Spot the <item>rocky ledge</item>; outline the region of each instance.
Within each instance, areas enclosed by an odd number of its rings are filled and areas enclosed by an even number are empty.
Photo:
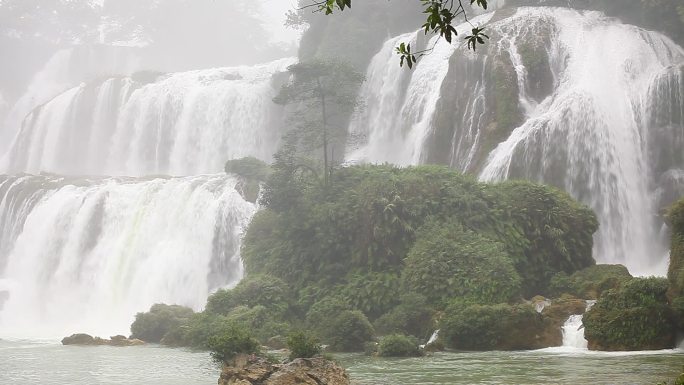
[[[98,346],[102,345],[122,347],[125,346],[134,346],[143,345],[146,343],[138,339],[129,339],[122,335],[113,336],[108,339],[104,339],[99,337],[95,337],[82,333],[74,334],[68,337],[63,338],[61,342],[64,345]]]
[[[228,364],[224,365],[217,385],[337,385],[350,385],[350,379],[343,368],[332,361],[322,358],[297,359],[285,364],[273,364],[262,358],[251,356],[240,355]]]

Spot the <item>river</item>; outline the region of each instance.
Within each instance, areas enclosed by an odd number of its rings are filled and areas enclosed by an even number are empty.
[[[684,364],[684,350],[673,350],[652,352],[606,353],[552,349],[527,352],[480,352],[438,353],[424,358],[398,359],[370,358],[357,354],[346,354],[335,357],[347,368],[354,384],[361,385],[503,384],[534,385],[562,384],[585,385],[620,384],[653,385],[657,382],[675,378],[681,371]],[[116,385],[208,385],[216,383],[220,370],[212,361],[208,353],[166,348],[154,345],[124,348],[63,346],[54,342],[18,341],[0,341],[0,385],[28,385],[49,383],[53,385]]]

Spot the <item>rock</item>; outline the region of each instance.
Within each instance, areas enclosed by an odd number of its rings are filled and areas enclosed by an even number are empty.
[[[319,385],[323,384],[330,385],[349,385],[350,381],[344,369],[332,361],[322,358],[296,359],[286,364],[273,364],[262,358],[243,355],[239,355],[230,363],[224,365],[218,383],[220,385]]]
[[[143,345],[146,343],[138,339],[129,339],[122,335],[113,336],[109,339],[105,339],[98,337],[94,337],[84,333],[78,333],[62,339],[62,345],[99,346],[103,345],[120,347],[129,346],[136,346]]]
[[[552,301],[550,305],[544,307],[542,313],[544,326],[543,330],[539,336],[539,344],[544,347],[551,347],[562,346],[562,327],[567,320],[572,315],[577,315],[584,314],[586,307],[586,301],[584,300],[572,297],[563,297],[563,298]]]
[[[79,334],[74,334],[68,337],[63,338],[61,342],[64,345],[96,345],[98,344],[94,337],[87,334],[81,333],[77,333]]]

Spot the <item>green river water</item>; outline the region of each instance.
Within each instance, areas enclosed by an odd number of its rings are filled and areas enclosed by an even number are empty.
[[[675,378],[681,371],[684,364],[684,351],[676,350],[654,352],[616,353],[596,353],[556,349],[530,352],[438,353],[427,357],[411,359],[389,359],[371,358],[360,355],[340,355],[336,357],[348,370],[353,382],[360,385],[441,384],[558,384],[590,385],[611,384],[654,384],[660,381]],[[128,348],[63,346],[53,342],[0,341],[0,385],[115,385],[216,385],[219,372],[207,353],[165,348],[154,345]]]

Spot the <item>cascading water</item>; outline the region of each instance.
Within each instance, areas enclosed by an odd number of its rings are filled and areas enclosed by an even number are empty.
[[[359,147],[348,150],[348,161],[389,162],[404,165],[423,163],[442,163],[480,176],[485,181],[521,178],[557,185],[591,207],[597,213],[601,227],[595,238],[595,258],[601,263],[623,263],[635,274],[664,274],[666,265],[666,243],[658,234],[663,221],[657,217],[659,210],[684,192],[684,178],[678,178],[684,168],[684,50],[663,35],[620,23],[599,13],[547,7],[497,11],[475,22],[485,23],[492,38],[482,52],[473,53],[464,47],[453,48],[441,39],[432,53],[421,60],[413,72],[399,70],[392,50],[397,42],[413,39],[418,48],[432,45],[416,42],[412,34],[388,41],[371,63],[362,92],[363,108],[355,115],[350,127],[355,137],[365,137],[366,141]]]
[[[284,59],[266,65],[206,70],[174,74],[166,76],[148,73],[140,74],[131,78],[111,78],[94,84],[88,83],[72,88],[33,110],[23,122],[0,166],[7,172],[50,172],[69,175],[146,175],[151,174],[192,175],[209,172],[219,172],[226,160],[252,155],[267,161],[275,151],[279,138],[280,108],[271,101],[276,91],[272,76],[293,63],[293,59]]]
[[[234,188],[236,180],[226,174],[178,178],[136,179],[113,178],[85,179],[39,176],[0,177],[0,326],[4,335],[21,336],[61,337],[77,330],[107,336],[113,333],[126,333],[134,314],[160,302],[180,304],[200,310],[209,293],[216,288],[236,283],[241,277],[239,246],[241,232],[255,211],[255,206],[243,200]]]
[[[588,342],[584,336],[583,315],[571,315],[566,321],[562,327],[563,348],[568,348],[582,350],[588,350]],[[595,300],[588,300],[586,303],[586,311],[589,311],[596,302]]]

